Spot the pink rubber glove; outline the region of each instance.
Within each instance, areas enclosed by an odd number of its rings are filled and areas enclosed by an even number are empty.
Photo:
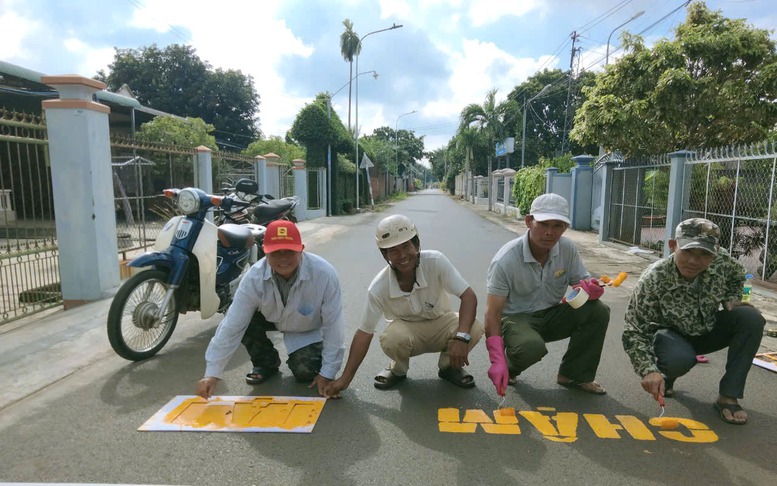
[[[587,281],[585,280],[580,280],[579,283],[580,287],[584,289],[588,293],[589,297],[588,300],[591,301],[599,299],[603,295],[604,291],[603,287],[600,286],[598,282],[595,278],[592,278]]]
[[[488,371],[488,375],[496,388],[497,393],[501,396],[504,396],[507,388],[509,378],[509,374],[504,352],[504,344],[502,336],[492,336],[486,339],[486,345],[489,355],[489,359],[492,364]]]

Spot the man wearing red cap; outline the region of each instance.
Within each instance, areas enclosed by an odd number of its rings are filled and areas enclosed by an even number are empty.
[[[287,364],[298,382],[310,382],[310,387],[316,386],[320,395],[340,370],[344,353],[344,321],[342,312],[340,283],[334,268],[323,258],[303,251],[304,247],[298,228],[289,220],[272,221],[267,227],[263,243],[265,257],[251,267],[241,281],[233,301],[210,343],[206,352],[206,376],[197,382],[196,394],[208,399],[213,393],[230,359],[242,341],[251,356],[253,370],[245,376],[248,384],[260,384],[279,371],[280,357],[266,331],[281,331],[288,354]]]

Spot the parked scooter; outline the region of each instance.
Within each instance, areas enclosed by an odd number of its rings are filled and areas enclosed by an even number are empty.
[[[240,224],[252,223],[265,226],[274,220],[287,219],[296,222],[293,212],[299,201],[298,195],[276,200],[271,194],[258,194],[258,184],[250,179],[242,178],[237,181],[234,188],[228,187],[223,188],[226,197],[236,200],[250,203],[250,206],[239,205],[230,210],[222,209],[217,219],[217,224],[229,223]]]
[[[156,239],[155,251],[144,254],[129,262],[128,266],[135,268],[150,267],[128,279],[121,287],[114,298],[109,311],[107,326],[109,340],[116,353],[129,360],[138,361],[154,356],[168,341],[175,327],[180,313],[199,310],[203,320],[218,312],[225,312],[232,300],[246,268],[259,259],[265,226],[224,224],[218,227],[206,218],[208,211],[218,206],[229,212],[235,207],[248,207],[251,203],[227,197],[210,195],[197,188],[164,190],[165,196],[172,199],[183,215],[174,217],[167,222]]]

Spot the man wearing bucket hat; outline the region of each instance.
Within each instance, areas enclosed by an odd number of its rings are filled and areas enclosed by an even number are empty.
[[[343,375],[327,388],[327,396],[335,397],[350,384],[366,354],[379,321],[385,318],[389,323],[380,338],[380,346],[392,362],[374,378],[374,386],[379,389],[391,388],[406,378],[411,357],[428,353],[440,353],[438,377],[460,387],[470,388],[475,386],[474,379],[463,367],[469,364],[468,354],[482,336],[483,326],[476,318],[477,299],[473,290],[443,254],[434,250],[420,250],[420,241],[415,224],[405,215],[392,215],[380,221],[376,229],[376,244],[388,265],[379,272],[368,288],[367,300],[359,328],[354,335]],[[450,309],[448,293],[461,298],[458,314]]]
[[[747,375],[762,338],[765,321],[760,312],[748,303],[741,302],[745,268],[719,246],[720,228],[708,219],[692,218],[681,222],[676,228],[674,238],[669,240],[670,255],[647,268],[643,273],[630,299],[625,316],[625,328],[622,337],[624,348],[641,380],[641,386],[657,400],[673,396],[675,379],[689,372],[698,362],[697,356],[728,347],[726,370],[719,384],[719,394],[713,405],[724,422],[735,424],[747,423],[747,415],[738,402],[743,395]]]
[[[245,376],[248,384],[260,384],[278,372],[281,361],[278,352],[267,335],[267,331],[281,331],[288,356],[287,364],[297,381],[309,383],[323,396],[325,387],[339,373],[344,353],[344,321],[342,312],[340,283],[334,268],[322,257],[303,251],[304,247],[298,228],[291,221],[279,220],[268,224],[263,243],[264,257],[252,266],[241,281],[233,301],[207,348],[205,377],[197,382],[196,394],[208,399],[212,395],[230,359],[242,342],[248,350],[254,368]]]
[[[605,389],[594,380],[599,364],[609,320],[609,307],[598,300],[604,291],[598,282],[590,277],[573,242],[562,235],[570,224],[568,202],[557,194],[543,194],[532,201],[530,213],[523,218],[528,230],[524,235],[505,244],[492,259],[487,276],[487,299],[485,317],[486,345],[491,363],[488,373],[499,395],[504,395],[508,384],[516,381],[516,376],[540,360],[548,353],[545,343],[570,338],[568,348],[562,359],[556,380],[559,385],[589,393],[600,395],[605,393]],[[574,292],[579,297],[568,303],[562,301],[569,285],[577,287]]]

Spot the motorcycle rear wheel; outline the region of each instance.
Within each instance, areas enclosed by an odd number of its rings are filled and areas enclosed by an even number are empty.
[[[155,355],[166,343],[174,331],[178,318],[175,296],[170,301],[164,315],[160,320],[156,315],[168,290],[166,272],[159,270],[147,270],[134,275],[123,284],[115,296],[110,307],[107,323],[108,338],[114,351],[123,358],[133,361],[140,361]]]

